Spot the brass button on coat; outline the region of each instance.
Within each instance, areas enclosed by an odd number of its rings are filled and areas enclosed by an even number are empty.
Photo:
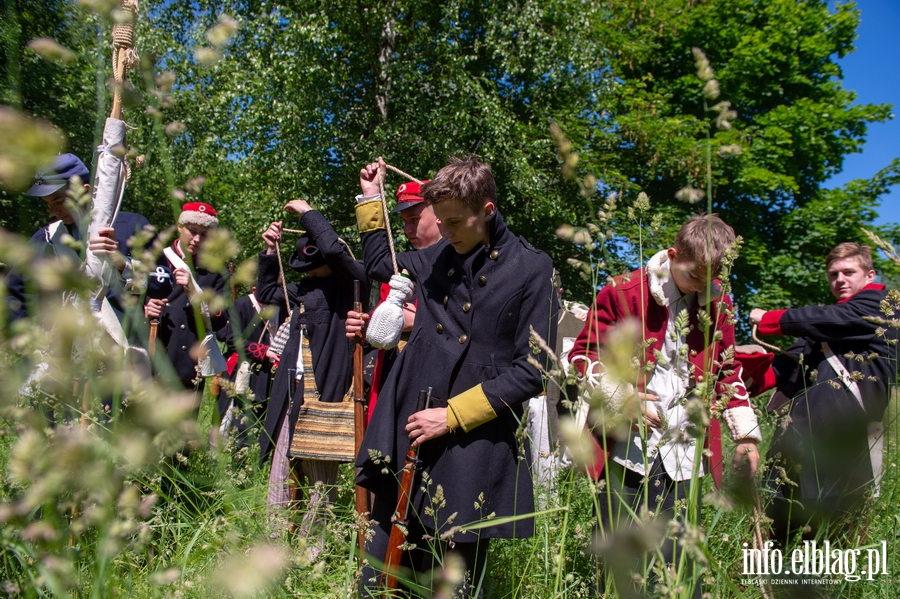
[[[447,276],[449,277],[453,277],[455,274],[455,269],[452,268],[448,271]]]
[[[184,330],[187,327],[183,324],[181,324],[180,327],[180,329]]]
[[[436,326],[436,330],[439,334],[443,332],[443,325],[439,323]]]
[[[449,300],[449,296],[445,296],[443,300],[443,304],[446,306],[447,305]]]
[[[495,249],[491,251],[489,255],[490,259],[495,260],[497,259],[499,254],[498,250]]]
[[[478,279],[478,284],[483,287],[484,286],[487,284],[487,278],[484,276],[480,276]]]
[[[464,344],[467,340],[468,338],[466,334],[463,334],[458,338],[459,342],[459,343]]]
[[[462,308],[465,313],[467,313],[469,312],[471,308],[471,303],[469,302],[467,302],[463,304]]]

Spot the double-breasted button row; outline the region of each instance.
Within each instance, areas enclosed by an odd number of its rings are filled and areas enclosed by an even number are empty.
[[[478,284],[483,287],[487,284],[487,278],[484,276],[480,276],[478,279]]]
[[[463,334],[459,336],[458,340],[460,344],[464,344],[467,340],[468,338],[466,334]]]
[[[494,260],[498,260],[497,259],[499,255],[499,250],[495,249],[491,251],[489,255],[490,259]]]
[[[439,334],[443,332],[443,325],[440,323],[439,322],[436,326],[436,330]]]
[[[465,302],[462,307],[462,309],[464,313],[468,313],[470,311],[471,307],[472,306],[470,302]]]

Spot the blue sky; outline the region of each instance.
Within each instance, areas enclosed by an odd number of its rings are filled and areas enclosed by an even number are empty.
[[[856,42],[856,51],[840,61],[844,74],[844,88],[856,91],[858,103],[887,103],[893,105],[892,113],[900,110],[900,0],[855,0],[861,12],[861,21]],[[829,180],[827,187],[836,187],[856,178],[868,178],[889,164],[892,159],[900,156],[900,119],[895,118],[885,123],[870,125],[863,153],[846,156],[843,172]],[[900,223],[900,186],[894,186],[891,193],[882,197],[878,223]]]

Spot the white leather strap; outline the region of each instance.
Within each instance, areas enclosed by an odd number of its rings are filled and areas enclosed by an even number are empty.
[[[870,460],[874,478],[874,496],[878,497],[880,493],[880,482],[882,475],[884,428],[882,422],[869,422],[867,432]],[[865,412],[865,407],[858,384],[851,377],[849,372],[840,361],[827,342],[822,342],[823,353],[834,371],[858,402],[861,407]]]

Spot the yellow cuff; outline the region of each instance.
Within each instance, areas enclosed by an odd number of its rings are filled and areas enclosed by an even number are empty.
[[[381,199],[363,202],[356,205],[356,213],[358,229],[360,234],[376,230],[385,228],[385,223]]]
[[[497,416],[484,393],[480,384],[448,400],[447,422],[452,431],[461,428],[466,432],[493,419]]]

